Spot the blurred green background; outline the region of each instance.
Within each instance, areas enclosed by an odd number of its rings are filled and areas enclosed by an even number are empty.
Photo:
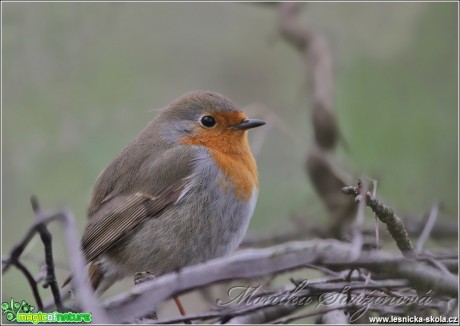
[[[276,7],[262,5],[230,3],[2,3],[3,19],[3,165],[2,256],[23,235],[33,218],[29,202],[30,195],[36,193],[44,210],[68,207],[75,215],[81,232],[92,185],[99,173],[163,106],[185,92],[197,89],[208,89],[222,93],[260,118],[272,111],[287,128],[274,125],[265,134],[261,128],[251,132],[251,140],[258,143],[257,157],[261,182],[258,204],[248,233],[272,233],[293,227],[288,217],[293,214],[308,215],[314,223],[327,223],[326,213],[304,172],[304,161],[312,133],[308,110],[309,96],[307,91],[305,70],[300,54],[279,36]],[[349,146],[348,152],[340,148],[337,156],[343,169],[352,176],[368,176],[378,180],[378,195],[401,214],[422,214],[428,212],[434,200],[441,200],[445,207],[441,218],[457,218],[458,115],[457,106],[457,3],[312,3],[305,7],[301,17],[304,24],[325,37],[329,43],[334,61],[336,82],[336,107],[343,135]],[[33,302],[30,292],[19,273],[11,271],[3,277],[2,300],[12,296]],[[36,273],[38,268],[32,257],[42,257],[42,248],[37,239],[28,250],[27,264]],[[62,238],[57,233],[54,250],[58,261],[66,262]],[[66,270],[59,268],[60,282],[65,276]],[[60,227],[52,226],[56,234]]]

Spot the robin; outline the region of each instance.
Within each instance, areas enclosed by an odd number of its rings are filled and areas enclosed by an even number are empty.
[[[249,146],[247,130],[264,125],[264,121],[249,118],[235,106],[231,100],[219,94],[206,91],[195,91],[184,95],[171,103],[131,141],[99,176],[94,186],[87,214],[89,219],[82,237],[82,247],[86,260],[90,264],[89,277],[93,287],[100,295],[116,281],[146,270],[156,276],[231,253],[238,247],[246,231],[256,204],[259,183],[256,163]]]

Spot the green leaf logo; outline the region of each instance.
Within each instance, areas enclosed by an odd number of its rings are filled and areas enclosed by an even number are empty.
[[[4,314],[9,310],[9,306],[7,302],[3,302],[2,305],[2,313]]]
[[[2,302],[2,314],[5,315],[6,319],[11,322],[15,322],[17,319],[17,314],[21,312],[28,313],[32,313],[35,308],[34,306],[30,305],[24,300],[20,302],[15,302],[13,298],[11,298],[10,302]]]
[[[16,320],[16,316],[11,312],[8,312],[6,315],[7,320],[10,321],[14,321]]]

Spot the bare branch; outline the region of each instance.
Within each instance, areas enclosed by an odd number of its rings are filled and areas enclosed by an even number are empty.
[[[271,293],[264,293],[256,294],[255,297],[276,297],[280,298],[288,293],[291,300],[298,299],[297,304],[281,304],[275,305],[269,300],[258,303],[253,303],[242,306],[238,305],[224,308],[216,311],[212,311],[188,316],[179,318],[165,319],[153,322],[153,323],[164,324],[177,323],[187,321],[216,319],[224,323],[235,324],[240,324],[252,322],[255,323],[267,323],[287,315],[298,309],[302,309],[306,304],[300,300],[306,297],[316,298],[331,291],[342,291],[346,288],[350,290],[395,289],[402,287],[407,287],[408,282],[404,281],[380,281],[370,285],[363,284],[362,282],[345,282],[329,283],[321,279],[319,280],[309,280],[305,283],[296,284],[296,288],[305,284],[306,288],[293,295],[291,291],[282,290]]]
[[[301,25],[299,21],[298,16],[302,7],[302,3],[295,3],[285,2],[279,4],[279,24],[281,33],[285,39],[298,49],[303,55],[306,61],[306,65],[311,70],[307,75],[310,81],[310,85],[312,89],[312,118],[316,144],[322,149],[330,149],[334,148],[338,140],[339,130],[336,115],[334,111],[334,82],[332,70],[332,60],[328,46],[324,39]]]
[[[283,37],[300,52],[305,63],[311,96],[311,119],[314,132],[314,143],[308,150],[306,162],[306,170],[315,190],[323,201],[331,216],[331,230],[335,238],[342,239],[348,235],[353,220],[356,216],[356,207],[352,201],[341,196],[340,189],[347,184],[343,177],[332,165],[328,153],[336,147],[340,132],[334,105],[334,85],[332,57],[327,42],[317,34],[312,32],[301,24],[299,17],[302,3],[281,2],[278,7],[280,32]],[[353,237],[357,239],[356,232]]]
[[[145,315],[152,311],[160,303],[174,295],[209,284],[226,280],[256,277],[303,267],[307,264],[320,264],[337,268],[363,267],[369,270],[396,278],[402,278],[408,280],[410,285],[417,289],[425,290],[429,289],[436,293],[457,297],[458,284],[456,279],[446,278],[433,268],[414,260],[402,259],[384,252],[363,252],[359,258],[353,262],[349,259],[354,255],[352,245],[343,242],[331,240],[292,242],[287,244],[264,249],[242,250],[233,256],[212,260],[202,264],[185,268],[175,273],[167,274],[135,287],[126,293],[111,299],[107,305],[107,311],[117,322],[126,322]]]

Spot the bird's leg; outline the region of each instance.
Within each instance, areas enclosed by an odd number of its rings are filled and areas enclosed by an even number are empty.
[[[186,312],[178,296],[176,295],[174,295],[173,298],[179,311],[182,316],[186,316]],[[189,320],[185,320],[184,323],[187,324],[191,324],[193,323]]]
[[[176,304],[181,315],[184,316],[186,315],[186,313],[184,308],[178,296],[176,295],[173,296],[173,297]]]
[[[155,278],[155,275],[149,271],[145,271],[143,272],[139,272],[134,275],[134,281],[135,285],[151,280]],[[174,294],[173,298],[178,309],[181,315],[184,316],[186,315],[186,312],[178,296]],[[156,311],[154,311],[145,318],[152,319],[158,319]]]

